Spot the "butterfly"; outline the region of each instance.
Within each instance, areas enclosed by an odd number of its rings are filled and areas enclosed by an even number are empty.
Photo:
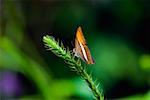
[[[80,57],[82,60],[88,64],[94,64],[95,63],[92,57],[89,49],[86,42],[85,38],[84,38],[82,30],[80,26],[77,28],[75,40],[75,48],[73,49],[73,53],[74,52],[76,57]]]

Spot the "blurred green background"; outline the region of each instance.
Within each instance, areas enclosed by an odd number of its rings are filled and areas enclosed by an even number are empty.
[[[30,99],[60,100],[93,100],[93,96],[85,82],[74,72],[70,70],[61,58],[59,58],[49,51],[45,49],[42,41],[43,35],[51,35],[60,40],[72,50],[74,47],[74,43],[75,33],[78,26],[82,27],[84,35],[87,41],[93,57],[96,63],[95,65],[87,65],[89,71],[97,82],[101,84],[104,94],[107,99],[143,100],[150,100],[150,4],[149,0],[76,0],[72,1],[66,0],[0,0],[0,100],[6,99],[18,98],[23,100]]]

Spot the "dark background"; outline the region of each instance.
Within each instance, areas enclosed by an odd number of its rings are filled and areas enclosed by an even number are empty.
[[[93,98],[91,92],[82,79],[66,65],[62,59],[54,55],[51,51],[47,51],[43,44],[42,38],[46,35],[50,35],[63,42],[66,48],[68,46],[71,51],[74,47],[74,43],[75,33],[78,26],[82,27],[84,35],[87,41],[93,57],[96,63],[95,65],[87,65],[89,72],[92,72],[92,76],[101,84],[101,89],[103,89],[104,94],[107,99],[125,98],[126,99],[146,99],[150,98],[149,92],[150,78],[150,5],[150,0],[76,0],[72,1],[66,0],[1,0],[0,3],[0,97],[5,99],[12,98],[45,98],[62,100],[61,99],[69,100],[72,99],[90,100]]]

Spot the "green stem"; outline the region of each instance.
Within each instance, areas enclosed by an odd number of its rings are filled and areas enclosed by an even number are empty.
[[[103,100],[104,99],[100,92],[99,91],[96,87],[96,86],[93,81],[91,77],[89,76],[85,70],[83,70],[84,76],[84,78],[88,85],[91,89],[93,93],[97,100]]]
[[[66,50],[66,47],[65,49],[63,45],[61,42],[61,47],[60,45],[59,47],[60,43],[56,41],[55,40],[53,37],[46,35],[48,36],[44,36],[43,39],[43,41],[48,48],[50,50],[56,55],[59,57],[63,58],[67,64],[68,64],[71,69],[72,69],[80,76],[85,80],[92,92],[96,99],[97,100],[104,100],[104,95],[103,97],[102,92],[99,91],[98,88],[93,81],[91,76],[86,72],[85,68],[81,65],[81,61],[78,59],[79,60],[75,60],[75,58],[73,54],[69,51],[69,49]]]
[[[95,96],[96,100],[104,100],[104,96],[103,96],[102,92],[99,91],[97,86],[95,84],[91,76],[88,74],[84,68],[84,66],[83,68],[80,64],[76,63],[76,62],[74,59],[72,63],[75,63],[75,69],[78,75],[80,76],[85,80],[89,87],[92,91],[93,95]]]

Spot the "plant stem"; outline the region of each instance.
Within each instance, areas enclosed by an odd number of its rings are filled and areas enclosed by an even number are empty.
[[[98,86],[96,86],[96,85],[93,81],[92,77],[86,72],[85,67],[84,68],[81,64],[81,62],[78,58],[78,60],[75,60],[75,58],[73,54],[69,51],[69,49],[64,48],[63,44],[56,41],[55,40],[53,37],[46,35],[48,36],[44,36],[43,39],[43,41],[48,48],[50,50],[56,55],[59,57],[63,58],[65,61],[73,71],[74,71],[85,80],[92,92],[96,99],[97,100],[104,100],[104,96],[101,94],[103,93],[98,90]]]
[[[96,87],[96,86],[93,81],[91,77],[89,76],[85,70],[83,70],[84,76],[84,78],[88,85],[91,89],[93,93],[97,100],[103,100],[103,97],[99,91]]]
[[[75,63],[77,62],[73,60],[73,64],[74,62],[76,66],[75,65],[75,69],[76,73],[84,79],[88,85],[96,99],[97,100],[104,100],[104,96],[103,96],[102,92],[99,91],[97,86],[95,84],[92,78],[87,72],[84,68],[84,67],[80,65],[82,64]]]

